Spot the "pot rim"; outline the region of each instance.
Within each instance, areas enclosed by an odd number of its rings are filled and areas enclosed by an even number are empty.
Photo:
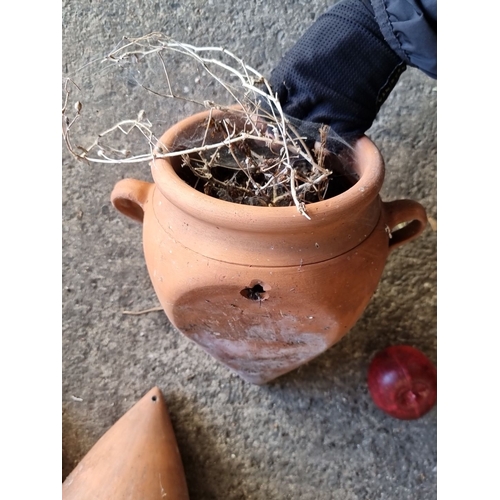
[[[339,217],[345,214],[352,216],[353,212],[364,209],[378,196],[384,180],[385,168],[381,153],[372,140],[363,135],[353,146],[353,168],[359,177],[355,184],[342,193],[326,200],[304,205],[310,220],[300,214],[295,206],[281,207],[263,207],[234,203],[218,199],[200,192],[191,186],[178,176],[169,158],[155,158],[150,163],[152,175],[156,186],[163,195],[167,199],[178,208],[196,218],[214,224],[218,224],[236,229],[244,222],[246,231],[253,225],[260,231],[264,227],[278,231],[286,226],[289,231],[291,223],[296,227],[313,228],[315,224],[333,217]],[[161,136],[159,143],[167,148],[173,144],[180,131],[188,129],[207,118],[211,111],[207,110],[192,115],[176,123]]]

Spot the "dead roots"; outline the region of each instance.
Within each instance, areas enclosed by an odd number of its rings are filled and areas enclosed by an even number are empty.
[[[324,147],[320,146],[318,155],[313,151],[309,153],[314,161],[309,161],[296,151],[289,151],[288,156],[289,164],[283,159],[283,155],[270,136],[250,137],[234,143],[219,145],[215,150],[201,151],[190,155],[182,154],[182,168],[190,170],[179,175],[194,188],[208,195],[222,200],[246,205],[275,207],[297,205],[303,210],[304,204],[325,200],[332,171],[323,167],[325,156]],[[235,134],[236,126],[229,117],[220,120],[208,119],[206,127],[219,131],[224,130],[228,139]]]
[[[171,149],[158,145],[159,141],[148,113],[141,109],[135,118],[122,120],[106,130],[99,132],[91,144],[83,145],[75,142],[73,131],[85,108],[81,99],[70,104],[71,94],[82,89],[70,78],[66,79],[64,86],[63,119],[63,137],[68,149],[75,158],[91,163],[126,163],[147,162],[156,159],[181,155],[185,180],[204,193],[228,201],[259,206],[284,206],[295,205],[298,211],[307,218],[306,204],[325,199],[328,195],[332,171],[325,166],[326,151],[324,139],[313,152],[306,146],[307,138],[301,137],[284,115],[279,101],[264,76],[222,47],[198,47],[178,42],[158,32],[138,38],[124,38],[120,44],[102,60],[108,72],[110,67],[124,68],[129,63],[137,74],[150,74],[163,77],[157,87],[146,81],[136,81],[135,85],[151,96],[178,99],[195,103],[210,111],[203,136],[195,142]],[[177,91],[173,76],[180,56],[194,62],[198,72],[220,86],[231,101],[231,106],[217,104],[204,95],[202,99],[182,95],[182,91]],[[122,141],[133,134],[138,135],[147,147],[145,151],[131,151]],[[224,111],[230,113],[222,119],[212,117],[212,111]],[[143,73],[137,70],[141,63],[148,65]],[[323,139],[328,131],[322,128]],[[200,84],[197,88],[210,88]],[[154,71],[152,63],[158,64]],[[234,111],[235,104],[240,111]]]

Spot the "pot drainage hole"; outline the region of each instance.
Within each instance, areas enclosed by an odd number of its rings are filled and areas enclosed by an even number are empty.
[[[259,280],[253,280],[250,285],[241,290],[240,294],[247,299],[260,302],[269,298],[269,294],[267,292],[272,288]]]

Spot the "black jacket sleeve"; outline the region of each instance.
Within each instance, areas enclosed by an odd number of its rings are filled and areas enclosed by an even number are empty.
[[[279,99],[285,113],[304,134],[317,139],[319,126],[323,124],[330,125],[332,131],[349,141],[358,138],[371,126],[381,106],[408,65],[415,66],[435,78],[436,70],[436,0],[370,0],[341,0],[319,17],[285,56],[271,73],[270,84]]]

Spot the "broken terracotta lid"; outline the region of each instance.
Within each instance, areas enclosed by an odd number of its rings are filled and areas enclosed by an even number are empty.
[[[91,499],[120,500],[162,500],[169,498],[180,500],[189,499],[183,467],[172,426],[163,396],[159,388],[154,387],[124,415],[102,436],[66,479],[62,486],[63,500],[87,500]]]

